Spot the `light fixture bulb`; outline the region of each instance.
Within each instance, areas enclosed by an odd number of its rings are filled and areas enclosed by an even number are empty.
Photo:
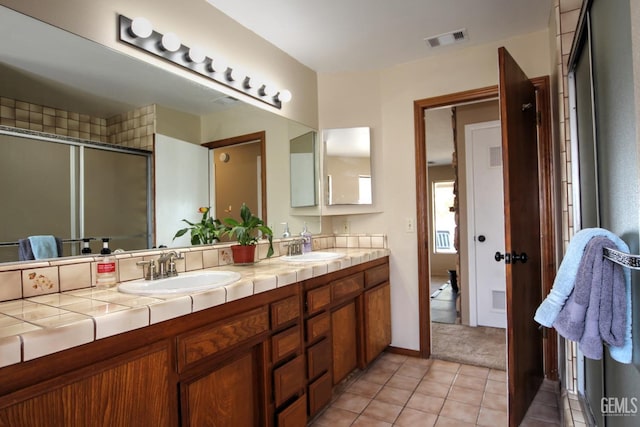
[[[179,37],[174,33],[169,32],[163,35],[161,42],[162,46],[165,50],[170,52],[174,52],[180,49],[181,45],[181,41]]]
[[[204,62],[206,58],[205,51],[201,48],[197,46],[189,49],[187,56],[190,61],[196,63],[200,63]]]
[[[151,22],[147,19],[143,17],[137,17],[132,20],[130,30],[130,34],[135,37],[142,38],[148,38],[153,32],[153,28]]]
[[[277,98],[280,102],[285,103],[291,101],[292,97],[292,95],[290,91],[285,89],[286,90],[282,90],[278,93]]]
[[[208,66],[210,72],[221,73],[225,73],[228,68],[227,64],[224,60],[220,59],[213,59],[209,65],[209,68]]]
[[[266,83],[259,89],[259,94],[262,96],[272,97],[276,95],[277,93],[275,87],[267,83]]]

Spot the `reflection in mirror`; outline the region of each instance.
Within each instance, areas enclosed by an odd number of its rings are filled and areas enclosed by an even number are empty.
[[[291,140],[290,143],[290,157],[291,207],[300,207],[317,206],[317,201],[316,185],[317,179],[316,156],[316,133],[312,131]]]
[[[356,127],[354,128],[326,129],[322,131],[324,146],[324,170],[327,181],[327,205],[362,204],[372,204],[371,169],[370,142],[370,127]]]
[[[9,128],[33,129],[44,132],[129,147],[123,140],[127,133],[138,139],[142,131],[145,143],[130,146],[157,151],[160,139],[165,156],[160,167],[157,152],[153,154],[152,168],[135,170],[140,173],[151,173],[154,189],[151,193],[150,209],[143,232],[151,235],[151,242],[141,238],[137,244],[110,244],[112,249],[138,250],[159,245],[176,245],[181,243],[172,239],[176,230],[183,227],[182,218],[199,221],[198,208],[215,202],[209,195],[206,163],[201,167],[180,159],[192,157],[191,148],[200,148],[202,142],[253,132],[266,128],[268,144],[269,194],[263,191],[263,207],[269,197],[269,225],[288,221],[293,230],[299,230],[306,220],[315,234],[320,232],[319,210],[305,217],[290,213],[288,157],[288,140],[312,129],[291,136],[288,131],[290,126],[296,129],[303,126],[267,110],[250,105],[179,74],[127,55],[11,10],[0,5],[0,52],[4,53],[0,66],[0,88],[2,124]],[[47,215],[41,215],[37,223],[52,226],[23,232],[29,235],[51,232],[64,238],[73,237],[67,216],[58,215],[55,209],[48,207]],[[25,209],[41,209],[46,204],[23,186],[4,180],[3,195],[21,191],[27,200],[15,205]],[[47,157],[46,170],[69,178],[69,155]],[[123,210],[107,216],[124,224],[138,222]],[[147,204],[147,199],[143,196],[128,202],[137,205]],[[112,181],[97,180],[97,188],[108,187]],[[100,211],[100,200],[91,202],[91,210]],[[127,177],[122,165],[118,163],[118,176]],[[69,188],[63,179],[56,179],[54,184]],[[64,247],[63,255],[74,255],[71,247]],[[141,127],[129,128],[129,117]],[[50,189],[55,180],[46,178]],[[26,154],[26,160],[35,155],[33,151]],[[24,169],[23,175],[36,175]],[[3,211],[7,210],[6,198],[3,202]],[[29,121],[25,117],[36,118],[38,122]],[[113,122],[123,115],[124,121]],[[58,231],[53,225],[65,228]],[[181,156],[187,150],[190,156]],[[122,190],[114,186],[115,193]]]
[[[148,247],[150,240],[149,220],[150,168],[151,153],[140,150],[93,144],[79,140],[56,139],[37,132],[23,132],[7,131],[4,127],[0,134],[0,168],[3,178],[0,182],[3,205],[0,211],[0,263],[31,259],[19,257],[19,241],[35,235],[52,235],[62,240],[62,255],[80,255],[83,238],[94,238],[88,243],[92,253],[100,253],[102,236],[110,238],[110,248],[136,249]]]

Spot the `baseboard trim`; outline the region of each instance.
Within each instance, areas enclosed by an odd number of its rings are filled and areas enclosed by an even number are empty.
[[[387,346],[386,351],[389,353],[404,355],[412,357],[420,357],[420,352],[417,350],[413,350],[402,348],[395,347],[391,346]]]

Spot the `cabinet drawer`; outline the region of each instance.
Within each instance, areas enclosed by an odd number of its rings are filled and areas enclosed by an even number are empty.
[[[181,336],[177,337],[178,363],[179,371],[182,371],[185,367],[202,359],[241,343],[246,340],[269,330],[269,315],[267,307],[261,307],[218,323]]]
[[[287,356],[296,352],[301,348],[300,333],[300,326],[296,326],[277,334],[272,337],[272,358],[274,364],[279,362]]]
[[[309,414],[310,418],[314,416],[327,405],[328,405],[332,397],[332,381],[330,372],[328,372],[322,376],[308,386]]]
[[[332,349],[330,345],[329,339],[323,339],[322,341],[308,348],[307,352],[308,378],[313,379],[324,372],[329,370],[331,365]]]
[[[329,285],[308,291],[306,296],[307,308],[308,313],[312,314],[321,310],[330,305],[331,301],[331,289]]]
[[[302,396],[277,415],[277,427],[305,427],[307,424],[307,413],[306,396]]]
[[[273,371],[274,381],[274,394],[275,406],[277,407],[281,405],[287,400],[303,389],[305,382],[304,360],[304,356],[300,355],[291,361]]]
[[[332,300],[335,302],[346,297],[358,294],[364,287],[364,281],[362,273],[358,273],[346,277],[342,279],[336,280],[331,283],[332,296]]]
[[[300,309],[300,304],[298,294],[279,301],[272,304],[271,305],[272,328],[276,329],[285,324],[301,316]]]
[[[330,329],[330,316],[328,312],[323,313],[308,319],[306,322],[306,332],[307,342],[310,343],[314,341],[320,337],[325,336],[329,333]]]
[[[389,264],[384,264],[367,270],[365,272],[365,287],[368,288],[384,282],[389,280]]]

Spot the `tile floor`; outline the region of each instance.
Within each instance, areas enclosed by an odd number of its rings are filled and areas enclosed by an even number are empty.
[[[494,427],[507,426],[506,372],[502,371],[439,360],[414,358],[385,352],[366,370],[355,374],[338,386],[330,405],[310,423],[314,427],[366,426],[371,427],[381,426],[442,427],[487,426]],[[527,427],[548,426],[561,426],[557,394],[552,383],[545,382],[522,425]]]

